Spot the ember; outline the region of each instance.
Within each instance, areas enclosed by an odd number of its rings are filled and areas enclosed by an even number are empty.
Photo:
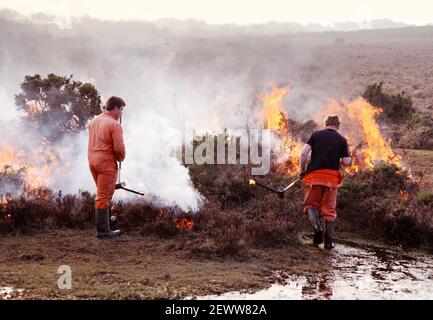
[[[406,201],[409,200],[409,193],[405,190],[400,190],[400,194],[402,199]]]
[[[194,221],[192,219],[182,218],[176,223],[176,228],[181,229],[185,229],[190,230],[192,229],[194,225]]]

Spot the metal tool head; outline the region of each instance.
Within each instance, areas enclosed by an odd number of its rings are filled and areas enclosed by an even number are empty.
[[[280,186],[280,187],[277,188],[277,194],[280,199],[283,199],[284,198],[284,194],[285,192],[284,188]]]
[[[126,187],[126,183],[124,182],[119,182],[121,183],[117,183],[115,186],[116,191],[118,189],[122,189]]]

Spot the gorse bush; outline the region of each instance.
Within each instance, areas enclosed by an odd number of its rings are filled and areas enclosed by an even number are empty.
[[[415,111],[413,104],[412,99],[403,92],[396,94],[390,94],[383,91],[383,82],[375,83],[367,87],[362,96],[370,103],[374,106],[379,107],[383,110],[383,115],[393,122],[403,122],[408,120],[412,115]]]

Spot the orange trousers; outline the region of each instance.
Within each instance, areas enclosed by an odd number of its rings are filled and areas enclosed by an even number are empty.
[[[98,209],[109,208],[110,202],[115,190],[116,179],[117,175],[117,165],[116,161],[113,157],[112,153],[98,152],[92,154],[89,158],[89,165],[91,173],[96,184],[97,189],[95,201],[95,208]]]
[[[338,188],[321,185],[305,185],[304,211],[305,214],[309,214],[307,213],[308,208],[317,208],[327,221],[335,221],[337,216],[336,210],[337,194]]]

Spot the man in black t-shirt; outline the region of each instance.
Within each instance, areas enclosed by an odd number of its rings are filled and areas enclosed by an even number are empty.
[[[333,249],[333,232],[337,214],[335,209],[336,207],[337,191],[342,183],[342,176],[340,172],[340,164],[350,166],[351,160],[349,153],[347,140],[338,133],[340,122],[338,115],[331,115],[326,117],[325,122],[326,128],[315,132],[310,136],[301,153],[300,160],[300,175],[303,179],[305,186],[304,213],[308,215],[314,229],[313,243],[317,245],[323,242],[323,235],[321,226],[320,215],[324,216],[325,222],[325,249]],[[311,151],[311,159],[308,158]]]

